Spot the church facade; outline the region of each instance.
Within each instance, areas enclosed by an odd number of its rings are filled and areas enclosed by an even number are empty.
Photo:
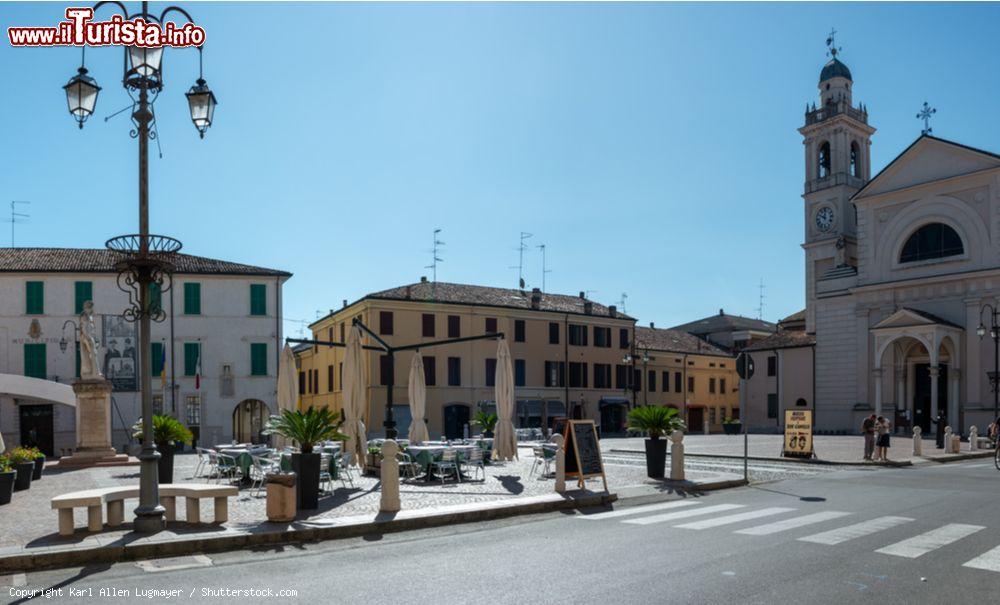
[[[820,103],[807,108],[802,133],[805,159],[804,238],[806,289],[805,332],[815,338],[814,356],[813,401],[804,404],[815,410],[816,429],[856,431],[863,418],[872,413],[883,415],[903,430],[918,425],[925,431],[936,429],[932,421],[942,411],[955,431],[966,435],[971,425],[977,425],[981,434],[994,415],[994,397],[987,372],[993,369],[994,344],[988,332],[990,318],[983,304],[996,304],[1000,289],[1000,155],[932,136],[925,132],[875,176],[870,173],[870,145],[875,129],[869,124],[867,107],[853,102],[853,77],[835,53],[820,73]],[[984,322],[988,330],[984,339],[977,333]]]

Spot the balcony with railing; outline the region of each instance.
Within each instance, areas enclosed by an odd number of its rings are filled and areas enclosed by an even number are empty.
[[[828,105],[805,112],[806,125],[812,125],[841,114],[845,115],[866,125],[868,115],[866,110],[854,108],[845,102],[842,102]]]
[[[865,180],[847,173],[839,172],[824,177],[805,182],[805,194],[835,186],[842,185],[847,185],[858,190],[865,185]]]

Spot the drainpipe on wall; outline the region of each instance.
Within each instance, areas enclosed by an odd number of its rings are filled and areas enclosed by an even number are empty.
[[[778,349],[772,349],[776,359],[775,375],[776,383],[776,393],[778,406],[778,410],[776,416],[776,425],[780,430],[782,416],[780,412],[782,411],[781,384],[781,358]]]
[[[174,290],[172,283],[169,289],[170,297],[170,323],[169,327],[170,333],[170,368],[171,376],[170,380],[171,384],[171,404],[175,417],[177,412],[177,392],[178,386],[176,382],[176,368],[174,350],[175,352],[174,317]]]
[[[564,348],[564,366],[560,375],[564,381],[565,403],[567,418],[572,420],[573,416],[573,409],[570,401],[568,373],[569,369],[568,348],[568,314],[564,314],[564,332],[563,336]]]
[[[682,417],[686,425],[688,421],[687,397],[688,395],[687,370],[687,361],[688,355],[686,352],[682,359],[682,383],[681,387],[682,401]]]

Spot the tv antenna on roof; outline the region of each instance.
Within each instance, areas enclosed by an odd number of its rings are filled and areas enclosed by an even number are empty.
[[[526,240],[532,237],[532,233],[520,232],[520,241],[518,249],[519,251],[519,264],[515,267],[508,267],[511,268],[517,268],[519,272],[518,284],[520,289],[524,289],[526,285],[523,275],[523,258],[524,252],[528,247],[525,243]]]
[[[757,310],[757,319],[763,319],[764,307],[765,296],[764,292],[765,290],[765,286],[763,278],[761,278],[758,288],[759,290],[759,304]]]
[[[552,272],[552,271],[546,268],[546,244],[541,244],[536,247],[541,250],[542,260],[542,291],[545,292],[546,288],[545,281],[546,283],[546,274]]]
[[[626,302],[628,297],[627,293],[623,292],[622,291],[621,298],[619,301],[619,305],[623,314],[626,313]]]
[[[9,221],[11,224],[11,247],[14,248],[14,241],[15,224],[24,223],[30,218],[29,214],[18,212],[16,210],[16,204],[30,204],[30,201],[22,201],[16,200],[10,202],[11,214]]]
[[[438,257],[438,247],[446,244],[438,239],[438,235],[442,230],[436,227],[433,231],[433,244],[431,252],[432,252],[432,263],[423,268],[432,268],[432,282],[436,284],[436,273],[437,263],[442,262],[444,260]]]

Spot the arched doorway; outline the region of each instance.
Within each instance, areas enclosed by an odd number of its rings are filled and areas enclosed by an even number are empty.
[[[235,440],[240,443],[262,443],[267,441],[266,435],[261,435],[270,413],[268,406],[262,401],[255,399],[247,399],[236,405],[232,415],[232,433]]]

